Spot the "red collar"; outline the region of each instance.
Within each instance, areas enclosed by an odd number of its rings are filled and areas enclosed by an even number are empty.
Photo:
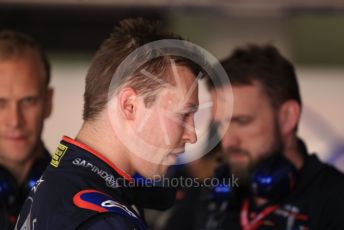
[[[71,144],[79,147],[87,151],[95,156],[100,159],[108,165],[120,175],[124,178],[130,182],[133,180],[131,176],[116,166],[109,160],[101,154],[88,146],[79,142],[78,141],[73,139],[66,136],[63,136],[63,141],[67,142]]]

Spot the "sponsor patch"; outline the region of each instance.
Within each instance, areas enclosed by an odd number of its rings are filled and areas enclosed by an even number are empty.
[[[117,182],[112,174],[106,171],[101,169],[97,166],[90,162],[84,159],[80,158],[75,158],[72,163],[76,166],[83,167],[88,169],[92,172],[96,174],[103,179],[108,187],[113,188],[117,188],[118,186]]]
[[[58,167],[59,164],[61,160],[68,148],[68,147],[60,143],[54,153],[52,157],[52,159],[50,163],[52,166],[57,167]]]

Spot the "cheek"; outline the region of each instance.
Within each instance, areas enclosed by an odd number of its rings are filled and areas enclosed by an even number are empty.
[[[5,110],[1,109],[0,110],[0,126],[4,126],[5,122],[6,124],[6,120],[7,112]]]
[[[168,131],[171,137],[172,140],[173,138],[173,142],[179,142],[182,138],[182,136],[184,132],[184,124],[181,118],[179,117],[174,120],[168,119],[167,122],[168,123],[167,126],[169,130]]]
[[[246,142],[249,143],[247,147],[250,152],[251,153],[253,158],[256,158],[267,153],[270,149],[275,137],[274,136],[273,121],[268,121],[270,122],[266,122],[261,125],[257,125],[254,129],[250,130],[250,132],[247,132],[246,138]],[[245,146],[245,142],[244,140],[244,144]]]
[[[159,111],[153,111],[148,118],[149,119],[144,119],[144,118],[139,121],[134,125],[134,129],[135,135],[139,138],[141,138],[143,142],[149,145],[156,147],[165,149],[175,144],[176,140],[175,136],[178,135],[177,123],[161,112]],[[143,122],[145,124],[140,124]],[[141,129],[138,128],[141,127]]]
[[[25,120],[26,127],[32,129],[31,131],[34,132],[36,132],[40,130],[42,126],[44,120],[43,107],[41,106],[36,106],[28,109],[26,109],[23,111],[23,115]]]

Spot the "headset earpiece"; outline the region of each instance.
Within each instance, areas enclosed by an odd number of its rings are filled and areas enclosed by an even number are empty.
[[[217,202],[221,202],[226,200],[230,200],[233,198],[235,190],[231,187],[231,184],[229,180],[231,176],[228,164],[222,164],[217,168],[215,170],[214,179],[216,179],[217,180],[214,187],[212,187],[212,190],[210,199]]]
[[[275,155],[265,160],[256,167],[252,174],[250,186],[250,190],[252,195],[267,199],[273,201],[277,201],[287,196],[295,189],[297,177],[297,171],[293,164],[280,154],[275,154]],[[239,188],[232,188],[230,183],[222,183],[232,177],[228,165],[224,164],[215,170],[215,174],[214,176],[220,183],[213,187],[212,190],[210,199],[216,202],[228,201],[231,202],[236,202],[245,196],[247,192],[246,188],[242,188],[239,183]]]
[[[273,201],[277,201],[285,197],[293,191],[295,187],[297,175],[297,171],[295,167],[285,158],[280,154],[275,154],[275,155],[266,160],[257,166],[255,171],[253,172],[252,177],[251,190],[253,195]]]

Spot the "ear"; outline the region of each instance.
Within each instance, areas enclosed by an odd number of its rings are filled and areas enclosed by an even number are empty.
[[[119,109],[123,116],[124,117],[128,120],[132,120],[135,118],[135,114],[137,109],[137,104],[138,96],[136,92],[133,88],[129,87],[124,87],[126,88],[121,89],[118,95],[118,97]]]
[[[53,88],[48,88],[46,91],[45,105],[44,118],[48,118],[51,114],[53,105],[53,95],[54,91]]]
[[[294,100],[290,100],[286,102],[282,104],[282,105],[279,109],[279,121],[280,129],[282,133],[282,135],[287,135],[295,131],[299,121],[301,112],[300,104],[296,101]]]

